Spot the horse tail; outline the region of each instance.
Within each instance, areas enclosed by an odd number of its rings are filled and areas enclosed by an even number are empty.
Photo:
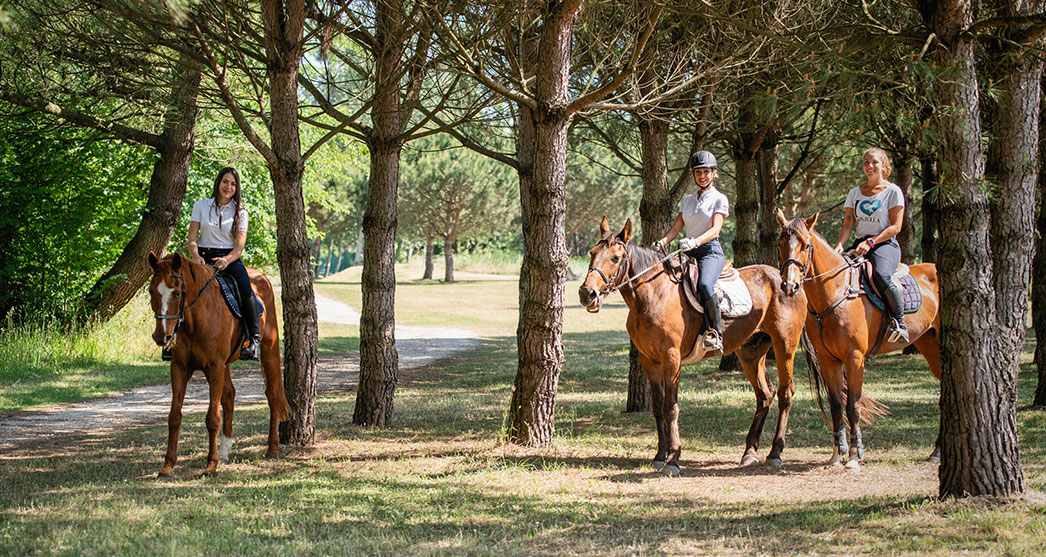
[[[867,396],[862,396],[858,402],[858,406],[860,410],[861,422],[867,424],[873,423],[876,419],[890,414],[888,405],[878,402]]]
[[[818,406],[823,416],[830,422],[831,420],[824,407],[824,399],[827,395],[827,387],[823,379],[821,369],[817,355],[810,341],[804,327],[801,337],[801,342],[803,346],[811,388],[816,395]]]

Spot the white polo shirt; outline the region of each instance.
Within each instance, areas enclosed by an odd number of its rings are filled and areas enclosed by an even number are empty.
[[[713,226],[713,214],[721,214],[725,217],[729,216],[729,202],[727,197],[713,186],[709,186],[703,194],[699,191],[688,195],[683,198],[680,209],[685,225],[687,237],[697,237],[709,230]]]
[[[197,201],[194,205],[190,221],[200,223],[200,230],[197,244],[201,248],[231,249],[235,247],[233,239],[233,225],[235,213],[235,202],[231,201],[223,206],[216,208],[216,202],[212,197]],[[241,207],[237,229],[244,232],[248,231],[248,216],[246,210]]]

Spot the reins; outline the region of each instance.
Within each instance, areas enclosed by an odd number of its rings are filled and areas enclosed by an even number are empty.
[[[782,270],[789,264],[795,264],[800,266],[803,276],[800,281],[800,285],[828,275],[833,278],[845,269],[854,272],[864,258],[862,256],[852,259],[843,254],[844,263],[825,272],[807,277],[807,273],[813,270],[813,241],[811,240],[806,250],[809,256],[806,265],[791,257],[782,264]],[[808,311],[815,319],[817,323],[819,336],[828,354],[837,361],[844,361],[835,355],[824,341],[823,320],[845,301],[849,299],[855,299],[859,291],[854,291],[851,286],[852,281],[848,281],[845,289],[842,295],[822,312],[818,313],[807,307]],[[876,343],[877,348],[881,341]]]
[[[678,249],[662,258],[641,271],[635,274],[629,279],[622,281],[620,277],[632,266],[632,251],[628,245],[626,245],[627,260],[620,263],[617,270],[614,274],[614,280],[610,282],[604,272],[598,268],[589,266],[587,275],[594,271],[598,273],[605,283],[605,288],[597,293],[600,297],[610,294],[631,283],[649,271],[661,265],[677,254],[684,250]]]

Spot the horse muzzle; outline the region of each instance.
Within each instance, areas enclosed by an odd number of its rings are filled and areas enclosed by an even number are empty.
[[[787,281],[782,284],[782,290],[786,295],[791,296],[795,296],[799,289],[799,284],[796,282],[791,282]]]
[[[583,286],[579,288],[579,297],[581,305],[585,306],[586,310],[591,313],[596,313],[600,310],[603,294],[593,289]]]

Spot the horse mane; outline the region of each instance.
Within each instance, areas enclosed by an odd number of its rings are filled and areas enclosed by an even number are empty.
[[[665,256],[652,248],[638,245],[630,242],[628,246],[631,253],[632,261],[632,273],[637,273],[654,265]],[[670,258],[662,264],[665,270],[671,273],[675,266],[675,260]]]

